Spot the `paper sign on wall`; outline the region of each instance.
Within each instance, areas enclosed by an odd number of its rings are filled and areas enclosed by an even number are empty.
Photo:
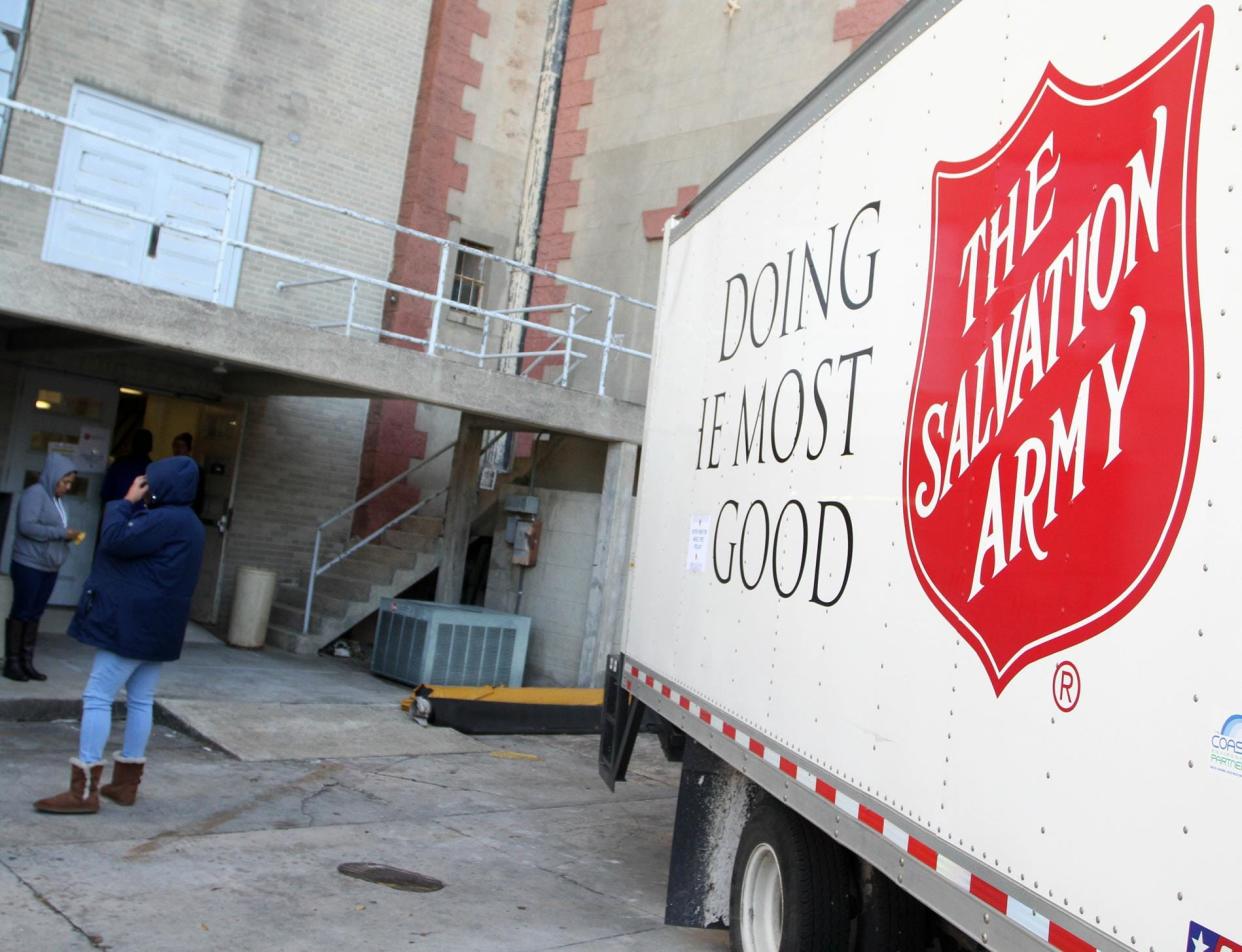
[[[108,451],[110,440],[110,430],[104,427],[85,425],[80,428],[79,440],[76,449],[76,457],[79,473],[100,473],[106,470]]]
[[[695,515],[691,517],[687,562],[687,571],[694,573],[703,573],[706,568],[708,545],[712,518],[708,515]]]

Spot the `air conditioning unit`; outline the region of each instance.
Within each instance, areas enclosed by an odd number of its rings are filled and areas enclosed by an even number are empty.
[[[372,673],[413,686],[420,684],[522,686],[530,629],[530,618],[476,607],[401,599],[385,601],[380,607],[371,667]]]

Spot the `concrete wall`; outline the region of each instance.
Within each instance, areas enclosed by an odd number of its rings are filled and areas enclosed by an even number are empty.
[[[224,0],[209,4],[172,0],[138,0],[122,5],[43,0],[36,4],[16,99],[63,115],[75,81],[260,143],[259,179],[390,220],[396,217],[431,0],[315,0],[293,6],[276,0]],[[260,193],[254,200],[248,236],[254,242],[386,278],[391,259],[392,234]],[[314,276],[303,269],[246,254],[237,302],[240,308],[296,320],[343,319],[349,287],[344,283],[275,293],[275,282]],[[53,182],[61,135],[59,126],[18,114],[14,119],[3,166],[6,173],[46,184]],[[39,255],[48,208],[46,200],[0,187],[1,246]],[[364,290],[359,310],[378,324],[382,292]]]
[[[536,685],[575,686],[577,682],[595,543],[595,531],[601,501],[598,494],[545,489],[534,492],[539,498],[543,527],[537,565],[524,571],[511,564],[512,547],[504,541],[504,515],[499,515],[494,537],[485,605],[491,609],[514,612],[519,585],[523,591],[519,612],[532,618],[531,640],[528,651],[526,683]]]

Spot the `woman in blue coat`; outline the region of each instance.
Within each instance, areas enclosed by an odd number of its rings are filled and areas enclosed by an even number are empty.
[[[84,690],[79,755],[71,760],[70,790],[36,802],[36,810],[53,813],[97,813],[100,793],[123,805],[133,804],[145,764],[145,749],[151,731],[154,694],[162,664],[179,658],[202,559],[205,529],[191,507],[197,491],[198,467],[190,457],[171,457],[151,464],[145,477],[136,478],[126,496],[106,505],[95,561],[68,633],[96,650],[92,670]],[[112,782],[100,787],[104,747],[110,734],[112,702],[122,685],[127,689],[127,716],[122,750],[115,758]]]

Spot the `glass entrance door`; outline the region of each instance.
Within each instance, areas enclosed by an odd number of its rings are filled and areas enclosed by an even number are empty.
[[[78,479],[72,492],[64,498],[70,526],[87,532],[86,542],[70,547],[70,556],[60,571],[50,601],[52,605],[73,605],[77,602],[92,564],[101,512],[100,497],[117,405],[117,391],[115,383],[28,369],[23,372],[18,405],[15,410],[4,484],[15,497],[5,532],[1,565],[8,570],[16,524],[16,497],[27,486],[36,482],[50,452],[73,457],[78,469]]]
[[[192,618],[201,623],[212,625],[218,623],[223,572],[241,445],[245,422],[245,407],[240,405],[218,404],[203,407],[200,419],[200,434],[196,446],[204,478],[204,502],[202,516],[206,531],[206,540],[201,574],[192,605]]]

